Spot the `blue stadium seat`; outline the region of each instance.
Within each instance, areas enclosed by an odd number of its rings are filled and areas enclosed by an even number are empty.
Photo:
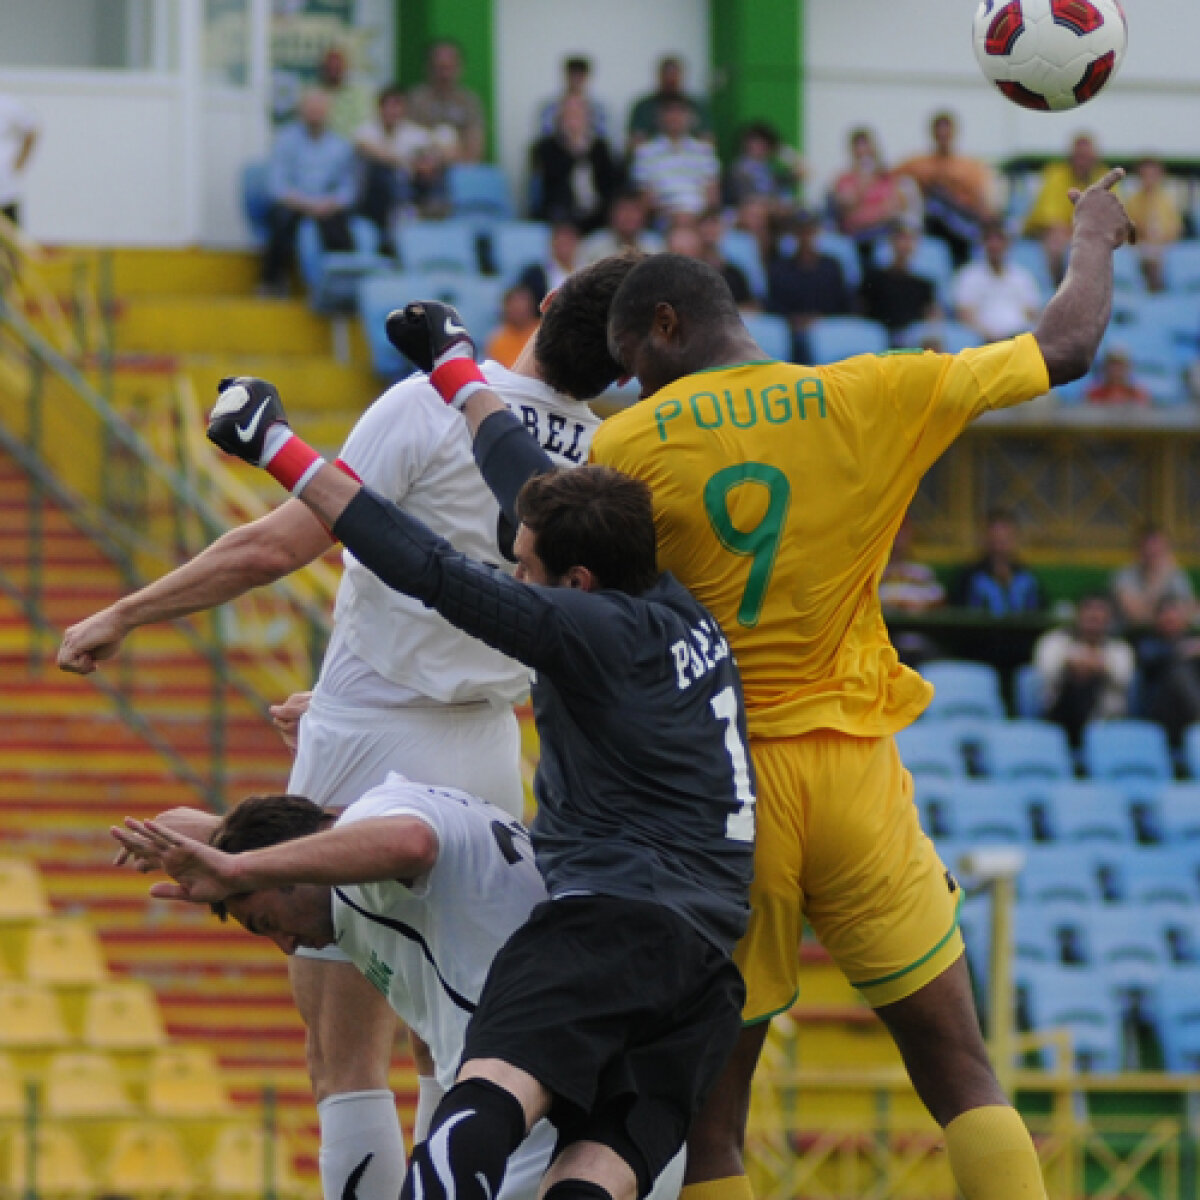
[[[1200,291],[1200,241],[1195,240],[1177,241],[1165,247],[1163,261],[1164,280],[1167,290],[1171,292],[1191,292]]]
[[[843,234],[830,230],[822,230],[816,240],[816,248],[818,252],[835,258],[841,267],[847,287],[852,291],[856,291],[861,281],[861,263],[856,245],[853,239]]]
[[[348,218],[355,251],[325,251],[316,223],[307,219],[299,223],[296,238],[296,251],[299,270],[308,290],[310,303],[315,311],[323,313],[353,313],[356,308],[359,281],[367,275],[392,270],[394,266],[391,260],[379,252],[380,236],[377,225],[358,215]]]
[[[955,837],[956,796],[964,781],[925,774],[914,778],[914,802],[918,810],[923,830],[940,845],[941,839],[951,839]]]
[[[1013,917],[1013,956],[1027,963],[1047,966],[1080,965],[1085,961],[1087,949],[1087,934],[1090,909],[1084,905],[1070,902],[1022,901],[1015,906]]]
[[[1045,249],[1040,241],[1032,238],[1021,238],[1011,241],[1008,252],[1008,261],[1023,267],[1032,274],[1038,286],[1043,302],[1048,300],[1054,289]]]
[[[510,219],[515,216],[506,176],[499,166],[488,164],[454,164],[447,170],[447,189],[451,211],[456,215],[480,215],[497,219]]]
[[[1003,784],[971,780],[966,780],[956,785],[953,794],[948,796],[948,819],[955,838],[961,843],[969,845],[988,844],[1011,844],[1022,845],[1032,841],[1031,826],[1028,809],[1021,794]]]
[[[265,161],[245,163],[241,175],[241,185],[243,209],[256,244],[261,246],[265,244],[268,236],[267,218],[271,203],[268,187],[268,165]]]
[[[1052,841],[1075,842],[1094,840],[1108,841],[1131,846],[1135,843],[1135,833],[1128,800],[1119,789],[1087,782],[1062,782],[1047,790],[1046,801],[1047,830]]]
[[[1200,967],[1175,969],[1164,977],[1160,985],[1158,1003],[1160,1020],[1159,1027],[1166,1070],[1176,1072],[1200,1072]]]
[[[1122,1037],[1120,1011],[1114,998],[1105,986],[1099,984],[1095,973],[1083,968],[1030,966],[1017,963],[1017,980],[1031,1028],[1040,1031],[1066,1028],[1071,1034],[1077,1069],[1106,1073],[1118,1071],[1122,1062]]]
[[[1189,842],[1200,845],[1200,784],[1180,784],[1166,784],[1159,792],[1154,803],[1154,814],[1161,839],[1170,846]]]
[[[1065,733],[1061,727],[1044,721],[1018,718],[1005,722],[995,722],[987,728],[981,748],[981,761],[985,774],[998,778],[1014,778],[1037,777],[1051,779],[1070,779],[1073,774],[1071,757]]]
[[[1022,664],[1016,668],[1013,680],[1014,704],[1016,717],[1039,719],[1043,717],[1045,712],[1045,702],[1043,682],[1039,673],[1032,664]]]
[[[720,238],[720,252],[729,262],[739,267],[744,273],[752,295],[761,301],[766,299],[767,285],[767,275],[757,238],[747,230],[735,229],[726,229]]]
[[[925,342],[935,343],[941,352],[955,354],[969,348],[977,347],[983,344],[981,337],[970,327],[960,322],[952,320],[931,320],[916,323],[903,330],[899,338],[899,344],[911,348],[921,347]]]
[[[915,776],[928,776],[945,779],[965,779],[965,768],[962,757],[956,745],[935,723],[918,723],[896,734],[896,742],[903,764]]]
[[[1172,905],[1148,905],[1144,906],[1126,906],[1137,912],[1141,920],[1154,929],[1162,939],[1169,963],[1174,967],[1185,966],[1200,966],[1200,908],[1188,908]]]
[[[1165,942],[1161,932],[1138,906],[1123,906],[1116,909],[1102,907],[1094,910],[1085,931],[1087,961],[1096,969],[1102,971],[1107,981],[1123,988],[1151,986],[1169,965]]]
[[[548,224],[536,221],[508,221],[493,225],[489,232],[491,260],[496,274],[509,286],[523,270],[532,264],[546,262],[550,255],[550,229]]]
[[[1017,891],[1022,900],[1043,904],[1052,902],[1075,903],[1089,907],[1102,903],[1103,899],[1097,868],[1092,855],[1079,848],[1032,846],[1026,848],[1026,859],[1024,867],[1017,879]]]
[[[1001,719],[1006,716],[1001,696],[999,675],[995,668],[988,664],[974,661],[945,659],[931,662],[922,667],[921,674],[936,690],[925,715],[931,717],[968,716]]]
[[[792,360],[792,335],[790,326],[784,318],[773,314],[749,311],[745,311],[741,314],[743,322],[754,340],[766,355],[770,358],[788,362]]]
[[[918,241],[908,269],[914,274],[927,279],[934,283],[938,304],[948,308],[950,301],[950,288],[954,272],[953,260],[947,243],[939,238],[921,236]],[[877,252],[877,261],[881,267],[890,266],[893,259],[893,253],[890,241],[882,241]]]
[[[1156,723],[1132,718],[1088,723],[1084,730],[1082,748],[1082,760],[1089,777],[1095,780],[1121,780],[1137,778],[1167,782],[1174,776],[1166,732]]]
[[[1126,245],[1116,251],[1113,256],[1114,288],[1118,293],[1145,293],[1147,289],[1145,278],[1137,251]]]
[[[442,220],[415,220],[398,222],[393,232],[402,268],[405,272],[421,272],[455,270],[471,274],[479,274],[479,261],[475,229],[472,223],[449,218]]]
[[[1123,904],[1164,905],[1193,909],[1200,901],[1200,885],[1196,877],[1196,858],[1175,847],[1126,847],[1117,852],[1099,851],[1099,871],[1103,886],[1109,888],[1116,899]]]
[[[1192,779],[1200,781],[1200,723],[1189,726],[1185,731],[1183,743],[1183,759],[1188,773]]]
[[[825,365],[858,355],[885,353],[889,345],[887,331],[883,325],[860,317],[844,316],[819,318],[808,327],[807,335],[814,365]]]
[[[992,900],[989,892],[979,892],[965,897],[959,911],[959,926],[965,943],[968,962],[978,992],[982,999],[986,994],[986,987],[990,972]]]

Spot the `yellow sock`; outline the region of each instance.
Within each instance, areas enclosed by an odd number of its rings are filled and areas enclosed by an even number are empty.
[[[753,1194],[749,1179],[744,1175],[702,1182],[684,1186],[679,1195],[679,1200],[753,1200]]]
[[[1004,1104],[974,1108],[961,1114],[947,1125],[944,1131],[950,1166],[956,1182],[966,1200],[1045,1200],[1046,1192],[1038,1158],[1028,1131],[1015,1109]]]

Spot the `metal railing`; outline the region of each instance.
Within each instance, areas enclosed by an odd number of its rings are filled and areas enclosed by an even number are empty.
[[[8,224],[0,224],[0,449],[18,463],[28,483],[27,552],[19,570],[0,570],[0,590],[17,604],[30,626],[30,668],[41,670],[62,632],[52,610],[47,523],[57,509],[118,571],[122,594],[143,586],[194,555],[229,528],[264,515],[269,509],[204,440],[202,412],[186,375],[163,373],[149,405],[129,417],[117,411],[112,399],[111,298],[103,294],[112,268],[94,257],[66,272],[77,292],[70,306],[73,322],[40,277],[38,256]],[[158,655],[186,655],[205,667],[207,745],[198,751],[193,734],[183,738],[179,714],[162,711],[165,688],[139,678],[147,657],[126,653],[114,668],[89,676],[120,718],[161,754],[172,771],[212,807],[223,808],[229,767],[231,723],[294,691],[310,686],[328,635],[337,569],[322,561],[269,589],[259,589],[225,608],[176,623],[177,634],[159,647]]]

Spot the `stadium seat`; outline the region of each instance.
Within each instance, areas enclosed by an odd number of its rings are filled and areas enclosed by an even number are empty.
[[[1200,900],[1193,859],[1173,847],[1133,848],[1127,847],[1118,851],[1099,851],[1099,868],[1102,884],[1107,884],[1115,898],[1121,903],[1148,905],[1175,905],[1186,908],[1194,907]]]
[[[241,184],[243,210],[255,242],[259,246],[265,245],[268,235],[268,215],[271,203],[268,187],[268,164],[264,161],[247,163],[242,169]]]
[[[1021,900],[1036,903],[1074,903],[1088,907],[1102,903],[1103,899],[1097,867],[1091,855],[1080,848],[1031,846],[1026,848],[1025,864],[1017,879],[1017,891]]]
[[[934,661],[923,666],[920,674],[935,687],[935,694],[925,714],[929,717],[943,717],[966,716],[1001,719],[1006,716],[1002,699],[998,671],[988,664],[972,661],[947,659]]]
[[[1161,932],[1137,906],[1125,906],[1116,910],[1104,908],[1095,910],[1085,932],[1088,962],[1111,984],[1124,989],[1153,986],[1168,965],[1168,955]]]
[[[952,780],[935,776],[923,775],[914,779],[914,802],[917,806],[923,831],[940,844],[942,839],[954,838],[955,797],[961,784],[959,780]]]
[[[121,1081],[117,1067],[107,1055],[94,1052],[67,1052],[57,1054],[49,1061],[44,1078],[44,1099],[47,1115],[60,1118],[89,1117],[118,1117],[131,1114],[133,1107]]]
[[[950,304],[950,287],[954,272],[953,260],[947,243],[941,239],[923,235],[918,240],[909,267],[912,273],[930,280],[934,284],[938,303],[946,309]],[[893,249],[889,239],[880,244],[877,254],[878,266],[885,268],[890,266],[893,258]]]
[[[112,1193],[140,1196],[173,1197],[186,1195],[196,1188],[196,1178],[178,1135],[169,1126],[154,1122],[137,1122],[121,1128],[115,1138],[112,1150],[100,1173],[100,1182],[103,1188]]]
[[[20,1117],[25,1113],[27,1104],[27,1083],[21,1072],[18,1071],[10,1056],[0,1053],[0,1129],[7,1122]]]
[[[1105,840],[1127,845],[1135,843],[1135,834],[1128,799],[1119,789],[1092,783],[1071,781],[1059,783],[1046,790],[1046,829],[1050,840],[1072,842],[1095,840]]]
[[[229,1099],[212,1053],[204,1047],[171,1047],[159,1052],[153,1059],[147,1074],[147,1108],[152,1114],[167,1117],[200,1117],[224,1114],[228,1110]]]
[[[852,292],[857,290],[861,282],[861,263],[856,244],[853,239],[843,234],[830,230],[821,230],[816,240],[816,249],[819,253],[828,255],[836,259],[841,267],[847,288]]]
[[[224,1126],[218,1134],[209,1160],[207,1190],[218,1196],[228,1198],[240,1197],[255,1198],[270,1194],[287,1196],[296,1192],[296,1183],[292,1176],[287,1145],[281,1137],[277,1139],[269,1159],[262,1129],[246,1124]],[[271,1169],[270,1178],[267,1172],[268,1161]]]
[[[86,986],[107,982],[108,971],[98,937],[87,920],[76,918],[52,918],[32,926],[28,932],[24,960],[24,975],[30,982],[66,986]]]
[[[1189,842],[1200,844],[1200,784],[1167,784],[1158,793],[1154,806],[1154,815],[1161,840],[1168,844],[1179,844]]]
[[[498,219],[510,219],[515,216],[505,174],[499,166],[476,163],[453,164],[447,171],[447,189],[451,210],[456,215],[476,214]]]
[[[1167,782],[1173,777],[1172,762],[1165,732],[1161,726],[1151,722],[1137,719],[1124,719],[1089,723],[1084,730],[1082,746],[1082,760],[1089,777],[1095,780],[1120,780],[1139,778]]]
[[[308,290],[310,303],[315,311],[329,314],[354,312],[359,281],[367,275],[392,269],[392,260],[380,253],[380,237],[377,225],[360,216],[351,216],[349,223],[355,247],[353,251],[325,251],[315,222],[306,219],[297,226],[296,251],[300,273]]]
[[[1114,998],[1105,986],[1099,986],[1095,973],[1079,967],[1032,966],[1018,962],[1016,972],[1019,989],[1023,996],[1031,1028],[1036,1031],[1066,1029],[1071,1034],[1077,1069],[1107,1073],[1119,1070],[1122,1060],[1122,1038],[1120,1013]]]
[[[843,316],[820,318],[814,321],[806,331],[814,365],[828,365],[853,356],[886,352],[889,344],[887,330],[881,324],[859,317]]]
[[[1019,795],[1002,784],[965,780],[956,785],[950,805],[950,821],[954,836],[961,844],[1024,844],[1032,840],[1029,814]]]
[[[1114,289],[1119,293],[1145,293],[1146,283],[1137,252],[1130,247],[1122,246],[1113,254]]]
[[[1184,733],[1183,746],[1183,754],[1184,764],[1190,777],[1194,780],[1200,781],[1200,722],[1188,727]]]
[[[765,300],[767,291],[767,275],[757,238],[747,230],[737,229],[726,229],[722,235],[720,241],[720,251],[724,258],[741,269],[745,275],[752,295],[760,301]]]
[[[478,274],[480,269],[475,229],[472,223],[451,218],[442,220],[412,220],[398,223],[393,233],[402,270],[409,273],[421,272],[461,271],[469,274]]]
[[[919,723],[896,733],[896,744],[905,767],[916,777],[928,776],[945,779],[960,779],[965,777],[964,763],[956,745],[936,723]]]
[[[114,1051],[145,1051],[157,1049],[166,1044],[166,1035],[156,997],[149,985],[135,980],[126,980],[96,986],[90,991],[84,1003],[82,1034],[84,1043],[93,1048]]]
[[[994,722],[985,727],[981,748],[981,767],[988,777],[1013,779],[1031,777],[1051,779],[1070,779],[1073,774],[1071,757],[1065,733],[1061,727],[1041,720],[1019,718],[1003,722]]]
[[[1188,966],[1200,966],[1200,909],[1173,905],[1148,905],[1139,907],[1140,918],[1155,929],[1161,938],[1169,962],[1173,967]]]
[[[1013,918],[1014,956],[1028,964],[1050,966],[1083,964],[1086,954],[1086,931],[1090,912],[1086,906],[1071,902],[1021,901],[1015,907]]]
[[[981,346],[982,340],[979,335],[967,325],[951,320],[931,320],[916,323],[903,330],[898,339],[900,345],[912,348],[918,348],[927,343],[945,353],[956,354],[965,349]]]
[[[0,925],[12,922],[22,923],[47,918],[51,913],[45,894],[41,876],[36,867],[26,859],[5,857],[0,859]]]
[[[1187,969],[1176,969],[1164,978],[1159,990],[1159,1027],[1166,1070],[1176,1072],[1200,1072],[1200,966]]]
[[[1012,241],[1009,246],[1007,258],[1009,262],[1023,267],[1033,275],[1043,301],[1048,300],[1054,289],[1048,261],[1044,247],[1039,240],[1031,238],[1020,238]]]
[[[62,1126],[42,1124],[31,1140],[24,1130],[15,1135],[9,1149],[7,1174],[8,1194],[12,1196],[46,1196],[76,1199],[95,1194],[95,1182],[89,1169],[87,1157],[77,1139]],[[25,1178],[31,1157],[33,1161],[33,1181]]]
[[[1015,669],[1013,681],[1015,715],[1020,718],[1041,719],[1045,713],[1044,691],[1041,676],[1032,664],[1022,664]]]
[[[1193,292],[1200,291],[1200,240],[1186,240],[1169,244],[1164,248],[1163,261],[1164,281],[1168,292]],[[1200,333],[1200,326],[1196,332]]]
[[[746,311],[742,313],[742,319],[752,337],[767,357],[787,362],[792,360],[792,332],[785,318],[772,314]]]
[[[495,272],[507,285],[511,285],[521,271],[532,264],[545,262],[550,256],[550,229],[546,223],[534,221],[511,221],[496,224],[490,231],[489,238],[491,264]]]
[[[19,981],[0,984],[0,1048],[10,1050],[37,1050],[56,1049],[66,1045],[70,1038],[57,997],[52,988],[40,983]]]

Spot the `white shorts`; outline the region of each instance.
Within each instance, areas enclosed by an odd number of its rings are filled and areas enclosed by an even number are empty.
[[[321,699],[319,692],[299,724],[297,752],[287,790],[331,809],[342,809],[385,780],[389,772],[399,773],[414,781],[458,789],[487,800],[520,820],[523,814],[524,796],[521,774],[519,725],[512,709],[488,704],[408,706],[383,709],[349,707]],[[335,945],[320,950],[300,949],[297,956],[334,961],[349,961]]]

